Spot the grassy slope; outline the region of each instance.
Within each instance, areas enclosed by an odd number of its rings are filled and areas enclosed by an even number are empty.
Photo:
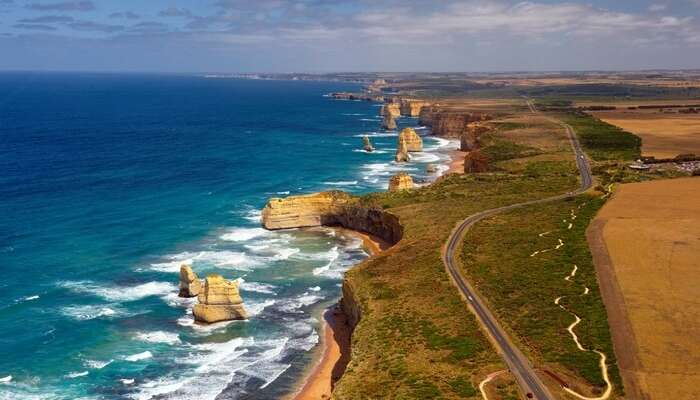
[[[457,222],[477,211],[565,192],[577,186],[577,173],[571,161],[534,161],[521,173],[500,173],[468,176],[451,175],[431,186],[410,192],[372,194],[361,199],[366,203],[382,207],[400,216],[405,228],[404,239],[392,249],[352,269],[346,277],[361,302],[363,317],[353,335],[352,360],[343,378],[338,382],[334,395],[341,399],[386,398],[478,398],[476,386],[485,375],[484,371],[504,368],[450,281],[441,261],[440,248]],[[564,136],[562,131],[556,129],[552,135]]]
[[[583,319],[575,329],[584,347],[606,352],[613,382],[619,394],[622,386],[616,366],[607,321],[607,315],[597,287],[595,271],[585,237],[585,229],[603,203],[600,198],[584,195],[572,200],[565,200],[525,208],[490,218],[476,225],[466,236],[462,257],[465,273],[487,299],[499,316],[521,342],[525,343],[539,365],[545,363],[556,372],[562,366],[565,372],[582,377],[591,385],[601,387],[605,385],[598,365],[599,357],[594,353],[578,351],[566,327],[573,322],[573,317],[553,303],[556,297],[567,296],[561,303]],[[531,257],[533,251],[556,248],[559,238],[565,243],[563,247]],[[574,265],[578,265],[578,271],[571,283],[564,280],[572,271]],[[587,296],[581,296],[585,284],[591,290]],[[578,217],[572,221],[570,213],[572,209]],[[567,229],[569,221],[573,223],[572,230]],[[542,237],[539,233],[552,232]]]

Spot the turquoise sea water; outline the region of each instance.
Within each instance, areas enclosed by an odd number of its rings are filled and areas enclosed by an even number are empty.
[[[333,91],[359,89],[356,85],[340,83],[211,79],[190,76],[0,73],[0,257],[0,399],[49,398],[275,399],[293,388],[319,340],[318,311],[339,298],[342,272],[366,257],[359,241],[325,228],[268,232],[259,228],[259,211],[269,197],[339,188],[356,193],[385,189],[390,175],[401,169],[425,180],[425,163],[446,161],[451,142],[426,137],[426,150],[405,166],[392,163],[397,132],[379,132],[378,105],[366,102],[335,101],[323,95]],[[190,310],[193,302],[176,297],[179,265],[188,259],[200,277],[215,271],[230,279],[242,278],[242,294],[251,320],[205,326],[194,325]],[[368,132],[378,150],[370,154],[361,151],[361,135]],[[399,126],[416,126],[416,119],[401,118]]]

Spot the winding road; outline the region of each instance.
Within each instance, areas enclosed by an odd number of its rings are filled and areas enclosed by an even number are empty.
[[[572,192],[543,199],[535,200],[487,210],[471,215],[460,223],[453,231],[448,239],[443,259],[446,268],[460,292],[466,299],[480,322],[487,331],[511,372],[515,377],[522,391],[528,399],[547,400],[555,399],[536,374],[532,365],[524,355],[513,343],[490,310],[469,282],[463,277],[455,260],[456,253],[460,250],[463,237],[470,227],[482,220],[497,214],[531,205],[545,203],[576,196],[585,192],[592,186],[592,178],[589,164],[572,127],[565,123],[554,120],[565,128],[574,152],[581,179],[580,188]],[[532,101],[527,101],[527,105],[533,113],[538,113]]]

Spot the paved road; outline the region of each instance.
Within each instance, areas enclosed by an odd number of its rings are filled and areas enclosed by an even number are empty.
[[[466,231],[477,222],[494,215],[530,205],[549,202],[576,196],[588,190],[592,185],[592,178],[588,162],[572,127],[562,122],[557,121],[565,128],[575,154],[577,166],[581,177],[581,187],[575,191],[543,199],[520,203],[484,211],[470,216],[463,221],[459,225],[452,233],[448,240],[443,262],[459,290],[468,301],[480,322],[488,332],[509,368],[516,378],[522,391],[533,399],[542,400],[550,400],[554,398],[536,374],[530,362],[512,342],[497,320],[471,285],[461,274],[455,262],[455,253],[461,250],[461,242]],[[538,113],[531,101],[528,101],[528,106],[533,113]]]

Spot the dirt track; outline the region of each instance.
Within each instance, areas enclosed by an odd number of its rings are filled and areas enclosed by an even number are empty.
[[[700,178],[681,179],[630,184],[621,186],[613,198],[601,211],[589,229],[588,236],[597,270],[601,289],[607,308],[616,352],[628,399],[661,399],[688,400],[700,398],[700,334],[700,265],[698,261],[700,257]]]

